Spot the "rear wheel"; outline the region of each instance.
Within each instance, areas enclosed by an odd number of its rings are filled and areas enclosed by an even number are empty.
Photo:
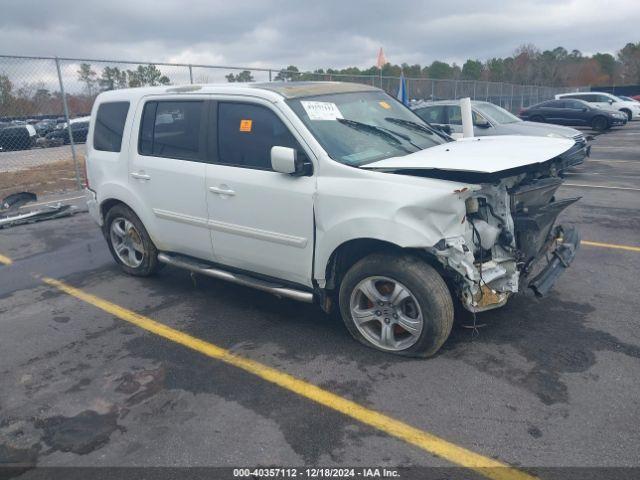
[[[592,128],[597,131],[603,131],[609,128],[608,120],[603,116],[596,116],[592,121]]]
[[[453,302],[445,282],[435,269],[419,258],[412,255],[372,254],[359,261],[347,272],[340,286],[339,300],[341,314],[347,328],[354,338],[372,348],[405,356],[428,357],[435,354],[449,336],[453,321]]]
[[[157,257],[158,252],[142,223],[135,213],[122,203],[111,208],[107,213],[105,219],[105,232],[108,245],[113,256],[116,261],[126,273],[136,276],[147,276],[156,272],[160,267]]]
[[[533,115],[530,120],[534,122],[543,122],[545,121],[543,117],[539,115]]]

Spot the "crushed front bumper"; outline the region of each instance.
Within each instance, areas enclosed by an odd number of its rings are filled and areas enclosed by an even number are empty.
[[[580,237],[578,231],[574,228],[562,229],[562,227],[558,227],[558,233],[562,233],[562,242],[550,254],[548,262],[536,276],[528,282],[528,287],[532,289],[536,296],[542,297],[548,293],[558,278],[571,264],[575,256],[580,244]]]

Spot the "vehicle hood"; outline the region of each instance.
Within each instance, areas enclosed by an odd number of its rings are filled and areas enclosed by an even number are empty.
[[[581,132],[573,128],[569,127],[544,123],[527,121],[525,121],[499,125],[499,130],[505,134],[535,136],[546,136],[550,134],[559,135],[568,138],[570,138],[580,134]]]
[[[379,170],[432,170],[462,172],[471,172],[483,174],[494,174],[519,168],[543,163],[556,157],[572,148],[575,142],[571,139],[527,136],[504,135],[466,138],[429,148],[400,157],[392,157],[361,166],[361,168]]]

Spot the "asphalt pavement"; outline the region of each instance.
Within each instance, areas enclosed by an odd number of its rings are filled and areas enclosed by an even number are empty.
[[[468,318],[459,318],[441,353],[428,360],[405,359],[374,351],[352,340],[338,317],[324,315],[318,308],[167,267],[153,278],[135,278],[124,275],[113,262],[100,231],[85,212],[69,218],[0,230],[0,325],[0,464],[20,465],[21,478],[39,478],[37,467],[201,467],[308,466],[413,467],[403,478],[426,478],[424,467],[467,467],[471,453],[512,466],[501,478],[519,478],[520,472],[545,478],[606,478],[602,471],[579,470],[589,467],[640,467],[640,351],[638,277],[640,266],[640,126],[640,121],[595,137],[591,159],[569,173],[559,195],[583,197],[563,214],[562,223],[578,226],[584,242],[573,264],[547,298],[513,297],[505,308],[477,315],[478,331],[467,328]],[[448,472],[455,478],[482,478],[482,471],[463,469]],[[414,443],[406,431],[427,440]],[[81,204],[78,193],[65,196]],[[344,399],[353,410],[341,411]]]

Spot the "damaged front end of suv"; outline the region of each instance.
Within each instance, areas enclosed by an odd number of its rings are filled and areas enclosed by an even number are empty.
[[[410,164],[411,158],[392,169],[394,173],[421,176],[464,183],[465,187],[457,191],[459,200],[465,202],[466,215],[460,220],[464,227],[451,237],[443,238],[427,250],[438,260],[449,274],[454,291],[466,309],[472,312],[480,312],[503,306],[512,294],[532,291],[537,297],[547,294],[559,276],[572,262],[581,240],[575,228],[556,225],[557,216],[580,198],[556,199],[556,193],[563,181],[558,175],[565,167],[562,153],[570,149],[570,144],[557,143],[549,148],[522,156],[521,160],[512,162],[504,160],[510,153],[503,151],[500,159],[484,166],[480,164],[464,170],[459,166],[457,155],[443,155],[449,162],[433,158]],[[457,150],[466,150],[464,143],[470,144],[470,140],[450,143],[442,152],[453,153]],[[486,137],[475,142],[476,154],[484,146],[489,154],[491,139]],[[386,162],[382,165],[391,172],[391,162]],[[523,148],[532,145],[531,140],[524,141]]]

